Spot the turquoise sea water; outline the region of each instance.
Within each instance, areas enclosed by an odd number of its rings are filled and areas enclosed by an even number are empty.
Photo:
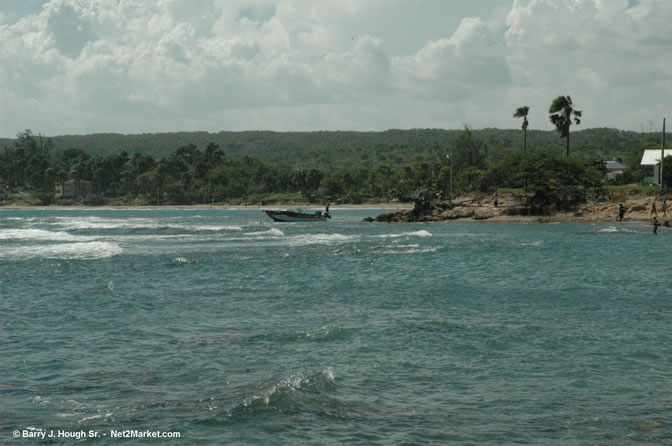
[[[17,444],[12,431],[99,431],[100,439],[81,439],[89,444],[600,444],[672,444],[672,300],[670,268],[672,231],[661,226],[658,237],[645,224],[547,225],[499,224],[373,224],[360,221],[378,210],[335,210],[327,223],[273,223],[260,210],[118,211],[0,211],[0,444]],[[111,430],[179,431],[180,440],[111,439]],[[73,444],[74,439],[51,439],[45,444]]]

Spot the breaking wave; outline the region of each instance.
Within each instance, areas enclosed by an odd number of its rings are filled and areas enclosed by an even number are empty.
[[[350,236],[337,233],[329,234],[320,233],[322,234],[302,234],[291,237],[290,244],[295,246],[299,246],[315,244],[327,244],[347,242],[359,239],[359,236],[354,235]]]
[[[610,227],[600,229],[598,232],[603,233],[636,233],[637,231],[632,230],[628,229],[618,228],[615,226],[608,226]]]
[[[274,228],[264,231],[247,232],[243,233],[243,235],[250,236],[258,238],[279,237],[284,237],[285,235],[281,230]]]
[[[11,248],[6,248],[0,251],[0,259],[30,259],[34,258],[53,259],[68,259],[91,260],[108,258],[122,254],[123,250],[118,244],[109,242],[78,242],[74,243],[64,243]]]
[[[377,252],[381,254],[409,254],[428,253],[435,252],[440,248],[436,247],[421,247],[418,245],[397,245],[393,246],[387,246]]]
[[[238,225],[196,225],[166,222],[153,219],[141,218],[115,219],[107,219],[99,217],[86,217],[82,218],[62,217],[56,217],[55,225],[72,229],[81,230],[104,229],[176,229],[187,230],[191,232],[206,231],[242,231],[242,227]]]
[[[413,236],[414,237],[432,237],[432,235],[429,231],[425,230],[421,230],[417,231],[409,232],[405,232],[394,234],[385,234],[373,236],[379,238],[390,238],[409,237]]]
[[[51,241],[81,241],[94,240],[98,237],[75,236],[66,232],[57,232],[39,229],[7,229],[0,231],[0,240],[6,241],[13,240],[22,240]]]
[[[244,402],[240,403],[228,412],[228,416],[244,416],[259,411],[283,409],[301,410],[313,407],[320,408],[320,394],[331,391],[336,387],[334,371],[330,367],[323,370],[304,375],[300,373],[278,380],[258,383],[254,386],[258,389],[253,395],[246,398]]]

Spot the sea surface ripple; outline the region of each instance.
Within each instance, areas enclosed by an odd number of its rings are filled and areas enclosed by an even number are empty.
[[[362,224],[362,217],[377,215],[381,210],[333,210],[333,220],[316,223],[273,223],[259,210],[211,210],[144,210],[0,211],[0,444],[13,444],[13,430],[141,430],[181,432],[176,444],[597,444],[672,444],[672,298],[669,262],[672,250],[672,230],[660,227],[658,237],[643,223],[574,225],[474,224]],[[108,437],[84,442],[118,445],[119,441]],[[72,444],[62,439],[47,444]]]

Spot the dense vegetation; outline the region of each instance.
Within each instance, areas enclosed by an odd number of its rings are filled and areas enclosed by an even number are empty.
[[[563,206],[568,200],[581,199],[590,191],[602,187],[603,176],[601,159],[621,158],[630,168],[626,179],[636,181],[641,177],[639,166],[642,151],[649,143],[654,149],[657,136],[601,128],[572,133],[572,157],[565,157],[562,142],[554,132],[527,131],[527,150],[521,149],[523,134],[520,130],[471,130],[466,124],[463,130],[393,130],[378,133],[336,132],[292,133],[256,132],[222,133],[185,133],[129,136],[105,135],[47,138],[27,130],[7,141],[0,155],[0,188],[11,193],[29,192],[43,204],[55,202],[54,185],[68,180],[93,182],[95,194],[84,199],[87,204],[117,203],[124,204],[182,204],[224,202],[254,202],[275,197],[295,197],[356,203],[368,200],[409,198],[422,189],[448,194],[452,184],[455,194],[474,191],[489,192],[498,187],[525,188],[533,204]]]
[[[132,135],[102,134],[52,137],[53,153],[69,149],[79,149],[92,156],[105,156],[118,154],[124,151],[131,154],[149,155],[153,158],[164,158],[170,156],[178,148],[193,144],[202,149],[211,142],[217,145],[229,157],[251,156],[273,165],[285,164],[297,167],[320,169],[325,172],[334,169],[359,167],[374,168],[384,163],[396,168],[420,161],[435,162],[437,157],[437,150],[444,154],[454,149],[460,130],[425,129],[391,130],[380,132],[325,131],[321,132],[282,132],[258,131],[206,133],[208,132],[182,132]],[[660,133],[641,133],[603,128],[572,131],[572,157],[600,160],[624,158],[644,145],[660,143]],[[472,131],[475,138],[484,145],[487,161],[499,159],[523,147],[523,131],[516,129],[484,129]],[[530,149],[560,154],[565,153],[566,142],[554,131],[543,131],[527,129],[527,144]],[[0,148],[11,147],[16,143],[17,139],[0,139]]]

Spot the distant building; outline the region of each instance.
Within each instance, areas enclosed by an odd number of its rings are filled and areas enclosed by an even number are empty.
[[[75,180],[71,179],[61,183],[57,183],[55,186],[55,190],[56,198],[77,198],[86,196],[94,192],[95,183],[85,180]]]
[[[661,185],[660,176],[660,171],[659,167],[660,163],[661,150],[657,149],[653,149],[651,150],[645,150],[640,164],[642,168],[644,182],[650,184]],[[665,157],[672,156],[672,149],[667,149],[663,152]],[[672,169],[672,165],[664,165],[662,169]]]
[[[612,160],[608,161],[604,161],[606,171],[606,175],[608,179],[612,180],[623,174],[626,168],[623,164],[617,161]]]

